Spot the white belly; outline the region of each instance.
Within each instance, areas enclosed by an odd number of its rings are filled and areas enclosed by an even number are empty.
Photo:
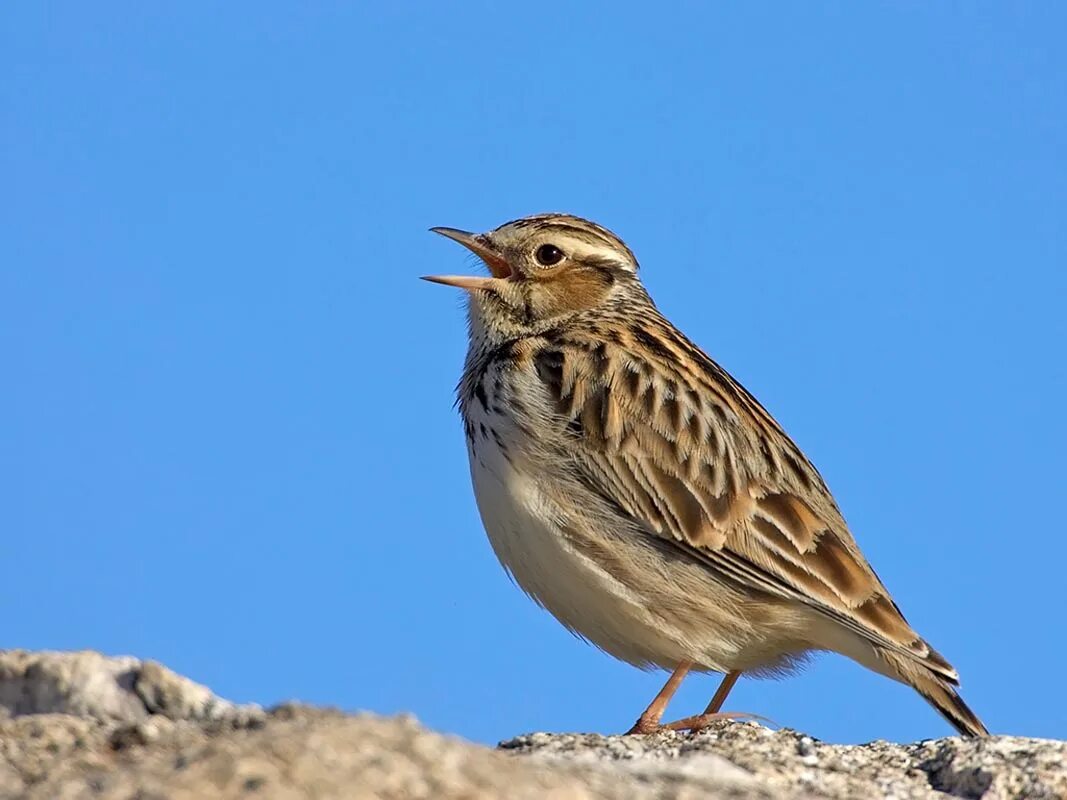
[[[476,452],[470,451],[472,480],[483,524],[496,555],[520,587],[568,629],[616,657],[642,668],[657,666],[671,669],[683,660],[694,660],[713,670],[720,667],[706,657],[693,659],[694,646],[707,654],[707,643],[694,643],[655,612],[655,601],[638,587],[625,585],[569,542],[560,529],[565,516],[546,489],[547,476],[523,472],[514,467],[491,439],[478,439]]]

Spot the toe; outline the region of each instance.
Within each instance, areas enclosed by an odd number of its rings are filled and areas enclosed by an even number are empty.
[[[740,712],[718,712],[695,715],[681,719],[662,726],[664,728],[676,731],[686,731],[697,732],[708,728],[711,724],[723,720],[754,719],[764,719],[756,715]]]

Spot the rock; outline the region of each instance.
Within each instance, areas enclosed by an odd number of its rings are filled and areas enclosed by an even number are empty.
[[[172,672],[158,663],[129,657],[106,657],[94,651],[61,652],[0,651],[0,716],[59,713],[104,720],[133,723],[156,713],[174,720],[209,720],[262,714],[256,706],[238,706],[217,697],[207,688]]]
[[[630,765],[665,761],[670,765],[661,770],[679,775],[693,759],[710,753],[745,773],[774,797],[885,798],[944,800],[945,796],[997,800],[1011,798],[1067,798],[1067,742],[1011,737],[966,740],[956,737],[904,745],[879,741],[855,746],[826,744],[791,730],[772,731],[755,723],[724,721],[696,735],[665,733],[647,737],[602,736],[593,734],[530,734],[500,744],[508,752],[553,761],[619,764],[630,770]]]
[[[750,722],[724,722],[697,735],[666,733],[643,737],[535,733],[504,742],[496,751],[424,729],[410,716],[386,718],[284,704],[266,713],[256,707],[236,706],[155,663],[88,653],[35,653],[0,650],[0,798],[139,798],[143,800],[211,798],[547,798],[594,800],[622,798],[731,798],[742,800],[781,798],[939,798],[1067,798],[1067,742],[1010,737],[968,740],[952,738],[902,745],[879,742],[856,746],[829,745],[789,730],[772,731]]]
[[[454,798],[550,798],[586,800],[632,797],[609,769],[590,776],[574,765],[561,768],[533,759],[519,759],[425,730],[410,718],[385,719],[368,715],[355,715],[287,705],[273,711],[252,727],[234,728],[215,723],[166,721],[147,735],[135,726],[120,726],[64,715],[26,716],[0,722],[0,797],[38,800],[81,797],[198,800],[202,798],[353,798],[441,799]]]

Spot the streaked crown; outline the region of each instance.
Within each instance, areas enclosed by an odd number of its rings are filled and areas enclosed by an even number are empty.
[[[630,248],[614,233],[597,223],[573,215],[561,213],[546,213],[526,217],[508,222],[491,231],[487,236],[503,249],[511,249],[543,242],[561,248],[563,243],[570,246],[570,252],[563,251],[568,258],[585,261],[601,261],[636,273],[639,267],[637,260]]]

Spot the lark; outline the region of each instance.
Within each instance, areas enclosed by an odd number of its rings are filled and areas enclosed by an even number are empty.
[[[425,280],[465,289],[469,299],[469,347],[458,391],[474,491],[486,533],[500,562],[523,590],[571,631],[609,654],[639,668],[670,670],[668,681],[629,733],[699,729],[722,715],[720,708],[739,675],[781,675],[798,666],[811,651],[834,651],[913,688],[965,736],[986,735],[986,728],[958,695],[958,672],[911,627],[861,552],[822,476],[761,403],[660,313],[640,281],[636,257],[620,238],[600,225],[571,215],[547,214],[518,219],[481,235],[450,228],[431,229],[467,247],[486,264],[490,276],[429,276]],[[662,719],[671,697],[689,671],[724,673],[723,682],[705,711],[664,725]]]

